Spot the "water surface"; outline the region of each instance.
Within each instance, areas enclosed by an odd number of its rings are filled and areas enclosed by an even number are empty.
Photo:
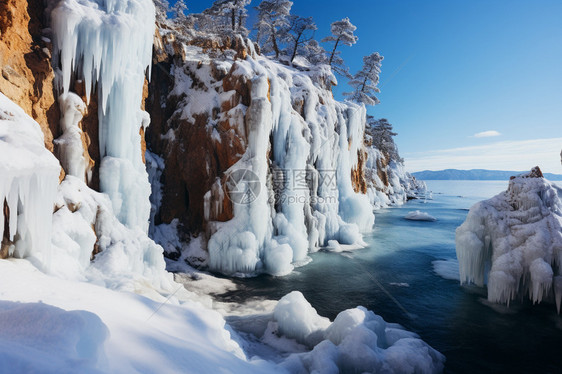
[[[510,308],[486,304],[486,290],[476,287],[460,287],[458,280],[451,279],[457,270],[454,238],[455,230],[464,220],[470,206],[476,202],[494,195],[506,189],[507,181],[428,181],[428,188],[433,191],[433,199],[412,201],[403,206],[377,211],[374,231],[365,237],[368,248],[348,253],[318,253],[311,255],[314,261],[285,277],[264,276],[239,280],[240,290],[223,295],[224,299],[241,302],[253,298],[270,298],[278,299],[293,290],[300,290],[319,313],[332,319],[342,310],[362,305],[382,316],[389,322],[396,322],[417,333],[427,342],[447,357],[446,372],[459,373],[507,372],[520,373],[562,373],[562,322],[553,305],[531,305],[526,301]],[[434,222],[410,221],[403,218],[408,211],[421,210],[438,219]],[[437,274],[434,269],[434,261],[440,261],[442,275]]]

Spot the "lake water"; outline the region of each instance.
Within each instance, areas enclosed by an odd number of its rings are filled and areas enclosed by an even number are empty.
[[[464,220],[470,206],[476,202],[493,196],[507,188],[507,181],[427,181],[428,187],[433,193],[433,199],[411,201],[403,206],[377,211],[374,231],[365,237],[368,248],[345,253],[318,253],[311,255],[314,261],[285,277],[262,276],[255,278],[235,280],[241,289],[221,296],[225,300],[241,302],[254,298],[278,299],[293,290],[300,290],[319,313],[332,319],[342,310],[362,305],[382,316],[389,322],[396,322],[413,331],[447,357],[446,372],[457,373],[511,372],[524,373],[562,373],[562,318],[557,315],[553,304],[535,305],[525,302],[507,307],[487,304],[485,288],[459,286],[454,240],[455,230]],[[438,219],[434,222],[408,221],[403,218],[409,211],[420,210]]]

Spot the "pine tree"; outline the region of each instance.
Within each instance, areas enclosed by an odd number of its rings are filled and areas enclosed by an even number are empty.
[[[381,91],[376,87],[379,81],[379,75],[381,71],[381,64],[383,57],[377,52],[376,52],[364,57],[363,60],[364,64],[362,70],[356,73],[353,78],[349,83],[350,86],[354,88],[354,91],[349,93],[344,93],[344,96],[348,97],[350,100],[358,103],[362,103],[366,105],[375,105],[380,102],[374,94]]]
[[[329,58],[328,63],[332,68],[337,73],[347,77],[350,77],[348,70],[345,66],[344,61],[340,56],[341,52],[337,50],[341,44],[351,46],[357,43],[358,37],[354,35],[354,32],[357,28],[350,22],[349,18],[343,18],[345,19],[331,23],[331,31],[332,35],[323,39],[322,42],[332,42],[334,45]]]
[[[306,49],[304,48],[308,42],[312,40],[314,36],[314,31],[318,29],[311,17],[304,18],[296,15],[289,16],[290,24],[287,34],[286,32],[286,38],[288,42],[287,52],[287,56],[289,56],[289,60],[292,64],[297,54],[306,54]]]
[[[226,32],[234,34],[240,34],[246,36],[249,31],[245,28],[245,24],[247,16],[247,11],[246,7],[250,4],[251,0],[216,0],[211,7],[203,11],[203,15],[208,17],[201,17],[201,25],[200,27],[206,31],[212,31],[215,33]]]
[[[258,12],[258,19],[255,26],[257,30],[256,40],[260,46],[262,52],[267,53],[274,52],[277,59],[281,51],[280,45],[282,41],[282,36],[287,27],[290,25],[288,19],[293,2],[286,0],[264,0],[255,8]]]
[[[386,118],[376,119],[372,116],[368,115],[367,118],[367,124],[366,133],[372,138],[372,146],[378,149],[388,160],[392,160],[398,162],[403,162],[403,159],[399,155],[398,150],[393,138],[398,134],[393,131],[393,127]]]
[[[184,0],[177,0],[173,7],[172,6],[171,10],[173,13],[176,20],[176,22],[181,22],[185,21],[186,15],[185,13],[188,9],[187,5],[185,4]]]
[[[328,60],[326,55],[327,53],[325,49],[319,44],[317,40],[311,39],[303,46],[303,50],[302,54],[310,63],[314,65],[327,64]]]

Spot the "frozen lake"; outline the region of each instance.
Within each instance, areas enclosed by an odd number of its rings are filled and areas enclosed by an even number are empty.
[[[321,252],[312,255],[313,262],[297,269],[291,275],[279,278],[268,276],[237,280],[241,289],[224,295],[224,299],[241,302],[254,298],[278,299],[293,290],[300,290],[319,313],[332,319],[342,310],[361,305],[384,317],[387,321],[400,323],[406,328],[417,333],[427,342],[447,356],[446,371],[456,373],[499,372],[558,372],[562,366],[562,318],[557,315],[555,306],[551,304],[533,306],[527,301],[507,307],[487,304],[485,289],[475,287],[463,287],[459,285],[454,241],[455,229],[464,221],[469,207],[477,201],[490,197],[506,189],[508,181],[427,181],[428,188],[433,191],[433,199],[412,201],[400,207],[377,211],[374,231],[365,237],[368,247],[354,252],[338,253]],[[406,213],[416,210],[425,212],[436,218],[435,222],[405,220]]]

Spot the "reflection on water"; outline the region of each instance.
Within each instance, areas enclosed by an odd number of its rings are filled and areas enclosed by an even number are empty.
[[[458,281],[443,278],[434,272],[434,260],[455,260],[454,231],[464,221],[468,209],[473,203],[505,190],[508,182],[472,181],[429,181],[428,186],[434,191],[433,200],[413,201],[401,207],[378,211],[376,215],[376,228],[364,238],[369,245],[366,249],[340,254],[322,252],[312,255],[313,262],[297,270],[289,276],[277,278],[268,276],[238,280],[241,290],[222,295],[226,299],[239,302],[254,298],[279,298],[293,290],[300,290],[320,314],[332,319],[342,310],[361,305],[373,310],[390,322],[396,322],[417,333],[427,342],[447,356],[446,371],[458,373],[507,372],[559,372],[562,368],[562,318],[557,315],[554,305],[531,305],[527,302],[510,307],[487,304],[485,290],[477,287],[460,287]],[[403,217],[411,210],[421,210],[437,218],[436,222],[407,221]]]

